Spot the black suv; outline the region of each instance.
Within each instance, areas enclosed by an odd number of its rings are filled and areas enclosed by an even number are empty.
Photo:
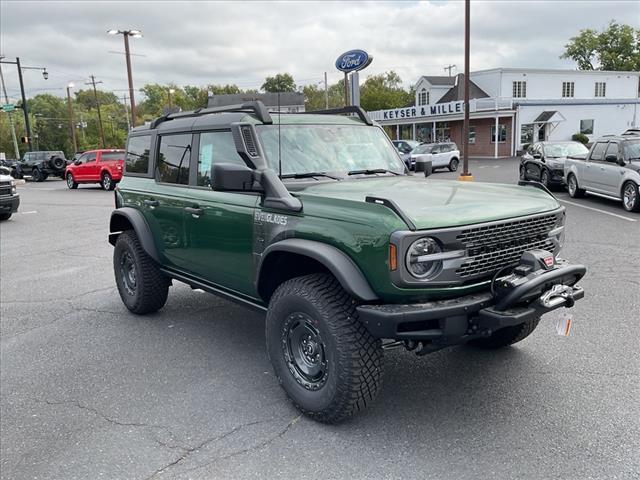
[[[64,178],[65,169],[68,163],[62,151],[36,151],[25,153],[23,159],[16,164],[16,175],[12,175],[17,178],[21,178],[25,175],[30,175],[34,181],[39,182],[46,180],[49,175],[57,176]]]

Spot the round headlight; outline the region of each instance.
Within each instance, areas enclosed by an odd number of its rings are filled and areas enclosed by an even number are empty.
[[[442,263],[440,260],[431,260],[423,258],[432,254],[440,253],[442,251],[437,241],[430,237],[426,237],[417,240],[411,244],[406,255],[406,265],[409,272],[415,277],[421,279],[427,279],[434,276],[440,270]]]

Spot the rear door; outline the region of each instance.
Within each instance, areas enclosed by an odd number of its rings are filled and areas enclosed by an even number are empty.
[[[594,145],[584,166],[584,175],[582,180],[578,179],[579,184],[583,188],[588,188],[598,192],[605,193],[606,189],[604,186],[603,176],[604,170],[603,165],[605,162],[605,153],[608,145],[608,141],[598,142]]]
[[[230,130],[205,131],[198,135],[196,159],[192,167],[193,173],[186,214],[186,223],[188,248],[185,252],[187,264],[190,272],[209,281],[241,294],[256,297],[255,287],[253,281],[253,236],[254,214],[259,196],[251,193],[216,192],[211,189],[212,174],[211,168],[214,163],[232,163],[245,166],[236,149]]]

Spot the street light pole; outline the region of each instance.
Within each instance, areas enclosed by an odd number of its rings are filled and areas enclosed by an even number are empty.
[[[176,91],[170,87],[168,90],[168,99],[169,109],[173,108],[172,107],[172,99],[171,95]]]
[[[124,30],[112,29],[106,32],[111,35],[121,34],[124,38],[124,42],[129,91],[131,115],[131,123],[132,127],[136,127],[136,109],[132,76],[131,59],[129,44],[129,37],[139,38],[142,37],[142,32],[138,30]]]
[[[14,150],[15,160],[20,158],[19,148],[16,135],[15,126],[13,119],[13,112],[9,111],[7,113],[9,121],[11,131],[12,139]],[[5,100],[5,104],[9,104],[9,102],[5,84],[4,79],[3,72],[0,66],[0,79],[2,86],[3,91]]]
[[[74,155],[78,151],[75,130],[75,123],[70,93],[70,89],[74,87],[74,83],[69,83],[66,89],[67,91],[67,97],[69,120],[69,124],[71,133],[72,143],[74,151]]]

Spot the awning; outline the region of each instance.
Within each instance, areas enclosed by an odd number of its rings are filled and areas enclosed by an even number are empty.
[[[556,124],[566,120],[564,116],[557,111],[544,111],[531,123],[538,124],[552,123]]]

